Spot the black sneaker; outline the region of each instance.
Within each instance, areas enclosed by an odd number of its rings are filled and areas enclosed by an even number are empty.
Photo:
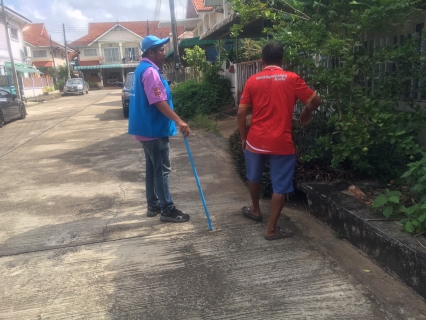
[[[158,205],[154,207],[148,207],[147,214],[148,217],[154,217],[161,212],[161,209],[159,205]]]
[[[167,222],[171,222],[180,223],[189,221],[190,216],[187,214],[185,214],[179,210],[174,207],[169,211],[164,213],[162,212],[160,216],[160,221]]]

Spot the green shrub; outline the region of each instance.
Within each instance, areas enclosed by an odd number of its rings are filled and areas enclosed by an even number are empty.
[[[404,225],[405,231],[412,233],[422,233],[426,231],[426,153],[422,151],[420,160],[411,162],[407,165],[409,169],[402,175],[399,182],[402,187],[397,190],[391,190],[387,189],[385,193],[378,196],[373,203],[373,208],[381,208],[383,215],[387,218],[394,216],[403,219],[399,221]],[[416,160],[413,155],[412,159]]]
[[[198,115],[210,115],[223,110],[230,105],[234,105],[234,101],[230,89],[230,80],[218,73],[221,71],[219,64],[209,65],[205,57],[205,51],[196,46],[192,49],[185,49],[185,55],[184,60],[186,60],[190,67],[193,79],[172,86],[174,108],[177,114],[186,119],[190,119]]]
[[[55,87],[57,91],[58,90],[63,91],[64,85],[65,85],[65,81],[61,79],[58,79]]]
[[[424,70],[424,56],[420,48],[424,37],[414,35],[396,43],[379,43],[379,38],[389,35],[399,35],[410,23],[414,23],[421,2],[400,0],[379,1],[373,0],[361,3],[356,1],[326,1],[319,4],[315,1],[293,1],[298,15],[283,14],[282,1],[244,0],[233,0],[233,10],[239,14],[240,22],[232,27],[233,34],[240,32],[243,24],[260,17],[273,22],[273,26],[266,30],[269,36],[285,47],[284,61],[286,70],[296,72],[321,95],[323,102],[321,108],[324,130],[317,130],[318,135],[304,136],[298,137],[308,142],[301,153],[301,160],[310,163],[318,162],[326,167],[360,173],[366,176],[388,181],[400,175],[411,156],[418,156],[422,149],[418,146],[417,135],[426,122],[426,114],[416,99],[420,92],[425,98],[426,74]]]
[[[51,92],[55,90],[55,86],[53,85],[49,86],[45,86],[43,90],[45,92]]]
[[[190,70],[191,77],[199,82],[202,76],[202,73],[205,68],[208,67],[208,62],[206,61],[206,57],[205,50],[201,49],[199,46],[195,46],[192,48],[184,48],[185,54],[182,58],[186,61],[189,66]]]
[[[176,113],[181,117],[185,119],[190,119],[198,115],[209,115],[223,110],[228,106],[234,103],[230,89],[230,85],[229,80],[223,77],[213,77],[214,81],[204,80],[198,83],[194,80],[190,80],[176,85],[173,90],[173,102]]]

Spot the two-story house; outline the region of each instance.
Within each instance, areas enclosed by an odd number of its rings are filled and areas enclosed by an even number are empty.
[[[40,71],[30,65],[25,53],[24,39],[22,30],[25,25],[31,23],[31,20],[10,8],[5,7],[5,12],[8,26],[7,30],[4,25],[3,19],[0,19],[0,86],[9,90],[13,91],[12,69],[11,60],[8,49],[6,37],[6,30],[8,31],[9,35],[12,54],[20,86],[23,90],[26,97],[35,96],[37,93],[34,87],[34,77],[39,75]],[[38,87],[42,88],[45,84],[41,83]]]
[[[134,21],[130,22],[109,22],[89,23],[88,28],[88,34],[68,45],[79,53],[74,69],[83,72],[85,78],[92,81],[98,82],[100,86],[116,85],[116,83],[122,81],[127,73],[135,70],[140,61],[141,55],[140,45],[143,38],[148,35],[154,35],[160,38],[170,37],[171,33],[171,28],[160,28],[158,21]],[[178,34],[183,33],[183,27],[178,27]],[[165,50],[170,50],[170,43],[167,49]]]
[[[29,19],[22,15],[7,7],[5,7],[5,12],[8,23],[8,27],[11,49],[14,61],[18,65],[22,65],[26,64],[25,58],[23,50],[24,46],[23,44],[22,27],[26,24],[31,22]],[[2,26],[0,29],[0,73],[3,75],[9,73],[8,70],[10,67],[10,59],[7,45],[6,36],[6,29],[4,26],[3,17],[0,21]]]
[[[25,54],[30,64],[36,67],[43,68],[50,67],[54,67],[57,69],[61,66],[66,64],[66,54],[75,51],[69,48],[68,47],[66,52],[64,46],[52,40],[48,32],[43,23],[35,23],[33,24],[27,24],[23,27],[22,31],[25,43]]]

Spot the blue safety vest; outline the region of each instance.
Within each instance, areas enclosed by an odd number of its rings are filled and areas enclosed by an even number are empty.
[[[134,75],[131,88],[130,95],[128,131],[129,134],[154,138],[168,137],[177,134],[176,126],[174,122],[159,111],[155,105],[150,105],[147,98],[142,81],[142,76],[149,67],[153,67],[159,74],[161,80],[166,90],[167,96],[167,101],[171,109],[173,110],[173,106],[170,88],[167,82],[155,66],[147,61],[142,61],[136,69]]]

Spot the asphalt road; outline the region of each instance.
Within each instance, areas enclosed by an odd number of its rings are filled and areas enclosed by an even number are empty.
[[[84,96],[66,97],[29,107],[27,119],[7,123],[0,132],[0,319],[363,319],[426,319],[425,303],[413,292],[380,268],[346,242],[335,237],[332,231],[310,216],[301,202],[288,203],[279,224],[293,228],[295,235],[290,239],[268,242],[263,239],[269,207],[269,201],[261,202],[265,217],[263,224],[247,221],[240,213],[241,207],[248,204],[248,189],[234,172],[227,154],[225,139],[198,131],[190,134],[189,141],[215,230],[209,231],[201,202],[183,141],[179,136],[171,138],[171,187],[174,200],[178,207],[192,216],[190,222],[183,224],[161,223],[158,217],[147,218],[144,194],[144,163],[139,143],[127,134],[127,121],[122,117],[120,90],[101,90]]]

